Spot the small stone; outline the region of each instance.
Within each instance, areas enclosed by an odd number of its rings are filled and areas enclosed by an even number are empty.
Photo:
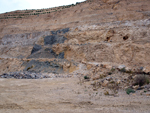
[[[147,93],[146,96],[150,96],[150,93]]]
[[[136,94],[131,94],[134,96],[136,96]]]
[[[121,80],[117,80],[117,84],[120,84],[121,82]]]
[[[150,89],[150,84],[146,85],[143,87],[148,90]]]
[[[122,69],[127,67],[124,65],[120,65],[119,64],[118,69]]]
[[[150,66],[145,66],[147,67],[144,67],[143,71],[146,73],[149,73],[150,71]]]
[[[139,85],[137,85],[135,86],[132,87],[137,90],[139,87]]]
[[[142,71],[143,71],[144,67],[142,67],[138,68]]]
[[[112,66],[110,65],[106,65],[106,69],[107,69],[111,70],[112,68]]]
[[[110,92],[106,91],[105,90],[104,95],[109,95],[109,93]]]
[[[132,78],[134,79],[138,76],[136,75],[132,76]]]
[[[108,85],[109,81],[105,80],[102,82],[102,86],[105,87]]]
[[[100,75],[97,75],[91,79],[96,80],[100,79]]]
[[[36,78],[36,75],[32,74],[31,73],[31,78]]]
[[[106,80],[108,81],[112,80],[112,77],[107,77]]]
[[[101,64],[102,69],[103,68],[106,68],[106,65],[105,64]]]
[[[68,69],[71,65],[70,63],[65,63],[65,65]]]
[[[135,90],[140,90],[145,89],[143,87],[139,87]]]
[[[129,72],[130,71],[132,70],[128,67],[126,67],[125,70]]]
[[[81,63],[86,64],[86,61],[82,60]]]
[[[95,89],[94,87],[93,91],[97,91],[96,87]]]
[[[95,85],[97,83],[95,81],[91,81],[91,85]]]

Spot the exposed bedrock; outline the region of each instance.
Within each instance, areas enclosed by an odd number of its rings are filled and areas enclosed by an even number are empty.
[[[66,29],[63,29],[55,31],[48,31],[31,33],[16,35],[7,35],[1,38],[0,52],[1,62],[0,62],[2,65],[6,65],[1,68],[2,71],[0,72],[2,73],[10,71],[10,72],[17,71],[27,71],[39,73],[42,72],[53,73],[57,74],[62,73],[68,73],[72,72],[78,68],[78,63],[75,63],[73,60],[71,61],[66,60],[68,59],[64,59],[64,51],[62,51],[59,53],[55,53],[52,48],[54,46],[52,45],[60,44],[64,43],[67,38],[65,38],[65,33],[69,31],[69,28],[64,28]],[[13,65],[15,67],[12,69]]]
[[[111,65],[115,64],[120,65],[124,65],[131,68],[133,67],[137,68],[142,67],[147,67],[148,71],[150,71],[149,65],[150,65],[150,22],[149,18],[145,20],[131,21],[121,22],[123,23],[116,22],[104,23],[92,25],[83,26],[79,26],[71,28],[60,29],[52,31],[45,31],[30,33],[22,34],[6,35],[0,39],[0,60],[1,68],[0,66],[1,73],[17,71],[27,71],[40,73],[39,72],[55,73],[59,74],[60,73],[68,73],[72,72],[76,70],[82,70],[79,64],[84,64],[86,68],[87,64],[98,63],[111,63]]]

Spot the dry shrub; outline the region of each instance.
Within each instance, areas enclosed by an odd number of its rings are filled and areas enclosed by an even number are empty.
[[[146,84],[149,84],[149,80],[148,76],[144,75],[138,75],[134,80],[133,85],[137,85],[142,86]]]

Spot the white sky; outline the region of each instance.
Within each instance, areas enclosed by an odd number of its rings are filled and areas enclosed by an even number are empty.
[[[65,5],[74,4],[77,2],[81,2],[86,0],[0,0],[0,13],[3,13],[17,10],[32,9],[37,9],[48,8],[52,7]]]

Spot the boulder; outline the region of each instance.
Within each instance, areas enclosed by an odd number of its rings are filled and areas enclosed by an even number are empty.
[[[41,49],[43,48],[39,45],[35,44],[31,52],[31,54],[32,54],[40,50]]]

